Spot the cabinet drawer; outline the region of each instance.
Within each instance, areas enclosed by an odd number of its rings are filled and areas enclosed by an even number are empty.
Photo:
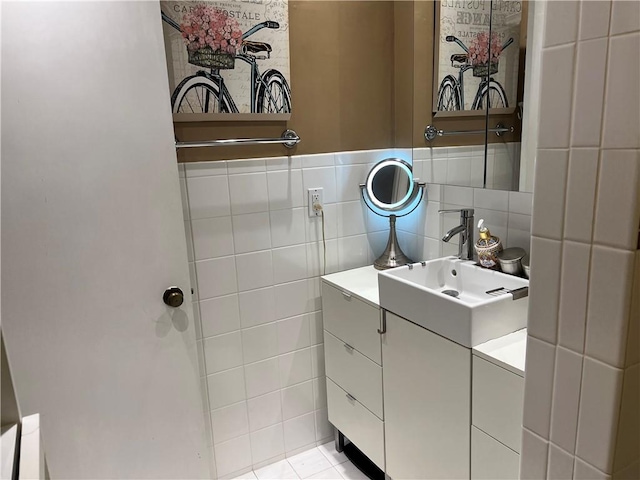
[[[515,451],[519,453],[521,446],[521,433],[523,409],[524,379],[513,373],[476,356],[473,356],[472,395],[472,424],[493,437]]]
[[[331,379],[327,378],[328,420],[338,429],[381,469],[385,470],[384,459],[384,426],[383,422],[357,401],[349,397],[346,392],[334,383]]]
[[[510,480],[519,478],[519,455],[515,452],[475,427],[472,427],[471,470],[471,480]]]
[[[352,346],[375,362],[381,365],[381,350],[380,335],[376,332],[380,324],[380,308],[375,308],[359,299],[324,282],[322,282],[322,304],[324,328],[342,341]]]
[[[380,418],[383,419],[382,388],[382,368],[377,364],[340,340],[325,330],[324,337],[325,359],[326,375],[337,384]]]

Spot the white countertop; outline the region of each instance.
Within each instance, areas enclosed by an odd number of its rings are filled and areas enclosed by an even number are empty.
[[[486,360],[502,367],[524,378],[526,353],[527,329],[525,328],[512,333],[486,342],[477,346],[472,349],[473,354]]]
[[[378,271],[371,265],[368,266],[322,276],[322,280],[339,289],[345,290],[353,294],[357,297],[379,309],[378,275]]]

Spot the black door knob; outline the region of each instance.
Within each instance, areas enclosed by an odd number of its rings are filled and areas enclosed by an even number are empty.
[[[184,294],[182,290],[178,287],[173,286],[166,289],[163,295],[163,300],[165,304],[171,307],[175,308],[181,306],[184,300]]]

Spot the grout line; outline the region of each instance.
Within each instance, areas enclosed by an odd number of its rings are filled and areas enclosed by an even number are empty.
[[[636,31],[623,32],[612,34],[609,32],[608,36],[598,37],[601,38],[617,38],[625,36],[629,36],[638,35],[640,32],[640,30],[634,30]]]

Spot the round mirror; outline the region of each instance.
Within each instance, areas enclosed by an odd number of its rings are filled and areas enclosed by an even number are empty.
[[[401,210],[410,204],[415,198],[418,192],[414,182],[411,166],[405,161],[395,158],[390,158],[382,161],[375,165],[368,175],[365,185],[367,195],[372,204],[385,211],[394,212]]]
[[[373,266],[377,269],[393,268],[402,265],[414,262],[404,254],[398,243],[395,227],[396,217],[410,214],[422,200],[425,184],[414,181],[411,165],[401,159],[393,158],[388,158],[376,164],[369,173],[365,183],[360,185],[364,202],[371,211],[381,216],[388,216],[390,222],[389,239],[383,253],[375,261]]]

